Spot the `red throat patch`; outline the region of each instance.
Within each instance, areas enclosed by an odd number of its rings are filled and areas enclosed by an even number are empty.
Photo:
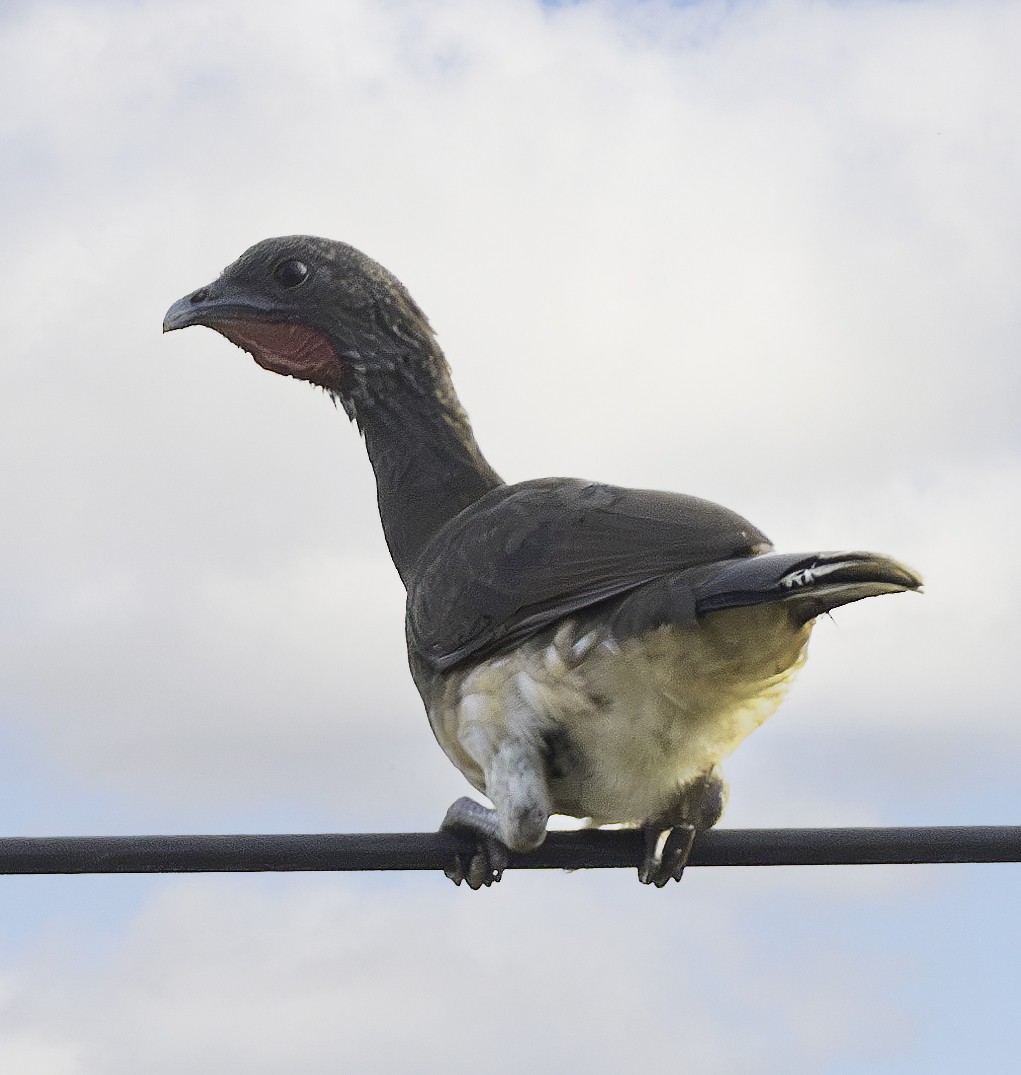
[[[209,325],[230,341],[250,354],[261,367],[276,373],[311,382],[325,388],[336,388],[340,374],[340,367],[338,359],[326,338],[316,331],[300,324],[226,320]]]

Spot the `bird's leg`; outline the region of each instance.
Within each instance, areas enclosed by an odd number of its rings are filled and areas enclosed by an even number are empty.
[[[709,829],[717,822],[722,814],[726,799],[727,788],[718,771],[714,770],[683,786],[674,805],[664,813],[648,821],[642,826],[645,842],[644,856],[638,872],[640,882],[662,888],[672,879],[679,881],[688,862],[696,834]]]
[[[508,849],[523,851],[532,850],[543,842],[551,808],[544,755],[526,739],[509,736],[498,743],[492,752],[486,767],[486,791],[496,809],[489,809],[468,798],[460,798],[448,810],[440,829],[475,837],[478,847],[466,865],[461,854],[455,856],[454,868],[444,871],[457,885],[464,879],[473,890],[499,882],[507,863]]]
[[[498,839],[499,823],[496,811],[466,797],[461,797],[450,806],[440,826],[441,831],[447,831],[476,840],[476,849],[469,857],[456,852],[453,866],[443,872],[459,886],[464,880],[472,890],[498,882],[507,864],[508,849]]]

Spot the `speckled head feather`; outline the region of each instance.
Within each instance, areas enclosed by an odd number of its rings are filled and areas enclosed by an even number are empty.
[[[211,327],[251,354],[263,368],[319,385],[340,401],[353,419],[378,402],[386,393],[380,381],[396,377],[422,392],[434,392],[437,386],[449,396],[449,371],[427,319],[401,282],[384,267],[348,244],[304,234],[265,239],[247,250],[214,281],[182,298],[166,313],[164,332],[196,324]]]

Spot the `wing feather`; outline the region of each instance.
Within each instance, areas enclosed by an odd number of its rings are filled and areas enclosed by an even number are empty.
[[[439,672],[471,657],[480,657],[552,625],[561,618],[685,568],[753,555],[769,548],[768,539],[746,519],[712,502],[681,494],[630,489],[570,479],[545,479],[496,488],[455,517],[435,536],[420,560],[408,593],[408,633],[414,647]]]

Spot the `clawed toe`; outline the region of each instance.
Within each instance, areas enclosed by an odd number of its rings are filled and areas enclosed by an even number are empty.
[[[465,881],[470,889],[477,890],[500,881],[507,865],[508,857],[506,848],[498,841],[490,837],[480,837],[478,845],[473,854],[455,853],[453,867],[444,870],[445,875],[459,885]]]
[[[443,871],[458,886],[464,881],[474,891],[500,881],[508,863],[508,849],[493,833],[497,830],[495,812],[468,798],[461,798],[450,807],[440,827],[442,831],[448,831],[477,842],[473,853],[455,852],[453,866]]]
[[[651,884],[660,889],[671,880],[680,881],[690,855],[696,831],[695,826],[688,822],[664,829],[655,826],[645,829],[645,854],[637,873],[642,884]]]

